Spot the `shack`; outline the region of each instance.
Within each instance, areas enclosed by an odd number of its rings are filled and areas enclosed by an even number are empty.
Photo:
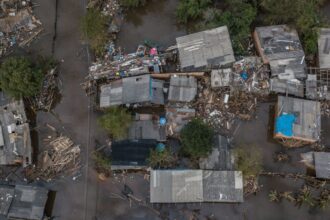
[[[329,69],[330,67],[330,61],[329,63],[330,57],[330,28],[321,28],[320,31],[318,42],[318,48],[319,54],[318,52],[319,58],[319,67],[321,68],[325,68]]]
[[[211,86],[213,89],[225,87],[229,87],[230,86],[233,79],[233,70],[230,68],[226,68],[224,69],[215,69],[211,71]]]
[[[282,96],[278,96],[277,104],[275,110],[275,119],[274,138],[281,142],[284,146],[291,147],[298,147],[302,146],[306,144],[310,144],[319,141],[320,137],[321,127],[321,121],[320,102],[289,97]]]
[[[131,140],[147,139],[151,139],[159,141],[166,141],[166,126],[161,124],[160,117],[150,114],[136,114],[136,115],[133,121],[130,126],[129,131],[128,138]]]
[[[169,91],[168,100],[172,102],[188,102],[192,101],[195,97],[197,93],[197,80],[195,77],[191,76],[187,77],[188,76],[172,76],[170,80],[170,86]]]
[[[330,153],[328,152],[309,152],[305,153],[302,153],[301,156],[304,159],[301,161],[305,163],[307,167],[311,168],[315,171],[315,175],[317,178],[326,179],[330,179]]]
[[[124,105],[153,105],[151,104],[160,105],[164,105],[164,81],[151,78],[151,75],[140,75],[142,76],[130,77],[121,79],[113,81],[108,84],[100,86],[100,107],[105,108],[113,106]]]
[[[285,25],[278,25],[274,26],[257,27],[253,33],[253,37],[255,42],[256,48],[264,63],[270,65],[271,73],[271,77],[276,78],[283,81],[289,80],[290,81],[294,80],[296,81],[298,80],[303,81],[307,76],[306,70],[305,55],[296,30],[292,29]],[[282,86],[286,84],[281,83],[272,83],[271,91],[284,93]],[[289,89],[286,91],[289,94],[296,95],[297,93],[295,90]],[[287,84],[289,86],[293,85],[292,84]],[[294,90],[294,93],[289,93]]]
[[[181,67],[181,71],[197,71],[214,68],[218,68],[221,66],[235,62],[234,54],[227,26],[223,26],[217,28],[200,32],[195,33],[188,35],[176,38],[177,45],[179,54],[179,58]]]
[[[151,140],[143,139],[145,140],[138,139],[140,140],[125,140],[119,141],[112,143],[111,150],[111,169],[116,170],[143,169],[147,167],[147,159],[149,156],[151,149],[156,149],[157,144],[157,140]]]
[[[48,199],[48,190],[44,188],[34,186],[26,185],[18,185],[14,186],[8,185],[0,185],[0,215],[1,219],[3,218],[11,220],[43,220],[44,218],[45,207]]]
[[[180,203],[203,202],[227,202],[234,203],[243,202],[243,182],[242,173],[239,171],[222,171],[200,170],[152,170],[150,173],[150,203]]]
[[[2,93],[0,93],[0,121],[1,125],[0,134],[0,165],[15,165],[20,164],[24,167],[32,163],[32,149],[31,142],[29,125],[27,122],[23,101],[21,100],[16,101],[11,99],[7,97]]]

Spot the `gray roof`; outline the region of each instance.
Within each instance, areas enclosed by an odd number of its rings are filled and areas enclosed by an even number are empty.
[[[195,117],[196,113],[195,109],[187,108],[173,108],[167,107],[166,109],[167,129],[167,133],[170,135],[174,135],[179,134],[181,130],[189,121]]]
[[[330,153],[328,152],[314,152],[314,160],[315,164],[316,176],[318,178],[330,179]]]
[[[0,149],[0,165],[11,165],[15,164],[20,163],[24,166],[31,163],[32,150],[31,143],[29,126],[25,113],[24,105],[22,100],[17,101],[6,98],[1,96],[0,117],[1,126],[0,129],[0,143],[2,146]]]
[[[182,70],[193,70],[202,69],[206,67],[220,66],[234,62],[235,60],[231,42],[228,30],[226,26],[222,26],[214,29],[203,31],[180,37],[176,38],[177,45],[179,52],[179,57]]]
[[[47,201],[48,195],[48,190],[40,187],[23,185],[15,185],[15,195],[12,203],[8,213],[8,219],[17,219],[38,220],[42,220],[44,213],[44,209]]]
[[[170,85],[168,99],[170,101],[184,102],[188,102],[192,101],[195,97],[197,93],[197,81],[195,77],[191,76],[187,77],[188,76],[172,76],[170,80]]]
[[[150,78],[150,75],[142,75],[140,76],[124,78],[119,80],[113,81],[108,84],[104,85],[100,87],[101,92],[100,95],[100,107],[102,108],[124,104],[147,103],[160,104],[164,104],[163,81]]]
[[[159,141],[165,141],[166,139],[165,126],[160,126],[158,122],[159,121],[147,120],[141,120],[137,121],[133,121],[130,126],[129,131],[129,139],[135,140],[142,139],[153,139]]]
[[[290,80],[283,80],[276,78],[271,78],[270,81],[270,91],[272,91],[278,93],[287,94],[285,93],[299,97],[304,97],[304,83],[296,79]]]
[[[321,123],[320,102],[314,101],[295,98],[282,96],[278,96],[277,109],[277,114],[279,115],[283,113],[290,113],[296,115],[296,120],[293,125],[293,136],[296,138],[307,139],[305,140],[315,141],[319,140],[320,136]]]
[[[322,68],[330,68],[330,28],[321,28],[320,31],[318,42],[319,60],[319,67]]]
[[[6,216],[9,210],[11,204],[14,197],[14,187],[10,186],[6,186],[2,185],[0,187],[0,215],[2,215]]]
[[[228,68],[226,69],[222,69],[212,70],[211,73],[211,87],[214,88],[218,88],[223,87],[230,86],[232,80],[232,76],[233,72],[232,69]]]
[[[270,64],[272,72],[272,76],[276,76],[280,74],[287,74],[293,73],[295,78],[306,78],[306,73],[304,70],[306,67],[304,60],[305,55],[296,30],[292,29],[285,25],[277,25],[275,26],[257,27],[255,30],[255,38],[257,49],[259,53],[263,59],[264,63]]]
[[[150,178],[150,203],[177,203],[200,202],[243,202],[243,184],[242,173],[239,171],[218,171],[196,170],[152,170]]]

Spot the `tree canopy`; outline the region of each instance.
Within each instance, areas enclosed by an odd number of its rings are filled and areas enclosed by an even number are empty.
[[[169,149],[165,148],[165,150],[161,152],[159,152],[156,150],[151,149],[149,157],[147,161],[148,161],[150,167],[155,168],[159,168],[159,167],[163,168],[167,168],[171,167],[175,164],[176,160],[175,155],[174,157],[172,153]]]
[[[10,96],[16,98],[26,97],[30,97],[36,95],[40,91],[43,78],[43,71],[42,67],[35,65],[29,60],[23,57],[13,57],[7,59],[1,64],[0,69],[0,86],[3,91]]]
[[[212,0],[180,0],[177,10],[177,17],[180,23],[188,23],[188,21],[195,20],[203,17],[203,13],[209,6],[212,2]]]
[[[202,119],[196,118],[191,121],[182,129],[180,137],[181,137],[182,144],[182,148],[183,152],[187,154],[194,159],[207,156],[210,151],[211,151],[213,144],[213,132],[212,128],[202,121]]]
[[[121,0],[120,3],[123,7],[132,8],[133,8],[145,5],[147,1],[148,0]]]
[[[98,119],[100,126],[104,128],[111,135],[116,139],[120,139],[124,138],[127,134],[127,132],[132,120],[132,116],[131,115],[126,109],[119,107],[111,107],[106,110],[105,114]]]
[[[84,36],[85,39],[89,41],[91,47],[95,52],[97,54],[102,54],[103,51],[106,43],[107,43],[107,26],[109,21],[108,17],[103,15],[99,10],[93,8],[89,8],[91,9],[88,9],[86,15],[83,17],[81,26]]]

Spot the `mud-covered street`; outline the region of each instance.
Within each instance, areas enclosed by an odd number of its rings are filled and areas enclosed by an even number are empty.
[[[38,6],[33,10],[43,23],[45,30],[39,39],[32,44],[28,52],[33,56],[41,55],[46,56],[53,56],[61,62],[60,68],[61,90],[63,97],[52,113],[45,113],[39,112],[37,116],[37,127],[41,127],[47,123],[53,126],[64,134],[70,136],[75,142],[81,146],[83,159],[82,173],[75,178],[64,178],[59,181],[45,185],[57,192],[53,212],[54,219],[65,220],[125,220],[188,219],[193,210],[199,219],[242,220],[284,220],[288,219],[311,220],[329,220],[330,210],[312,210],[304,206],[299,208],[286,201],[279,203],[271,203],[268,198],[269,191],[275,189],[280,191],[298,189],[302,186],[302,182],[291,179],[283,179],[276,177],[260,177],[260,183],[263,187],[257,195],[251,195],[241,204],[191,204],[149,205],[149,182],[145,179],[143,174],[135,174],[127,175],[124,179],[120,174],[103,181],[98,180],[91,160],[86,159],[95,147],[95,140],[106,144],[107,137],[104,131],[98,127],[96,118],[98,114],[93,108],[91,99],[86,96],[81,84],[85,79],[90,61],[90,55],[87,47],[81,39],[80,23],[85,11],[86,0],[33,0]],[[118,44],[129,52],[134,49],[137,44],[144,40],[153,40],[165,46],[169,46],[174,43],[175,37],[184,35],[185,31],[177,27],[175,23],[175,11],[177,0],[163,0],[151,4],[144,9],[138,10],[128,16],[118,37]],[[234,137],[234,143],[238,143],[247,147],[253,144],[262,149],[263,155],[263,167],[265,171],[305,172],[305,167],[299,161],[298,152],[305,152],[310,151],[308,147],[292,150],[286,150],[268,137],[269,121],[269,103],[264,103],[258,108],[257,119],[249,122],[242,122]],[[142,202],[130,202],[124,197],[119,196],[124,186],[124,182],[134,191],[134,196],[142,200]],[[275,163],[273,159],[274,152],[285,151],[292,156],[292,161],[288,163]],[[325,118],[322,122],[322,138],[325,143],[330,144],[330,120]]]

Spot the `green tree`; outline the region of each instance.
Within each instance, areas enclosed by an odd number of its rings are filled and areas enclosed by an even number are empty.
[[[203,14],[206,9],[212,4],[212,0],[180,0],[176,13],[177,13],[177,18],[180,23],[182,23],[186,24],[190,21],[192,21],[203,17]]]
[[[163,168],[167,168],[171,167],[175,164],[176,160],[176,158],[169,149],[165,148],[165,150],[161,152],[156,151],[158,150],[151,149],[149,157],[147,160],[149,164],[150,167],[155,168],[159,168],[159,167]]]
[[[120,139],[124,138],[127,134],[127,132],[132,120],[132,116],[131,115],[126,109],[119,107],[111,107],[106,110],[105,114],[98,119],[98,121],[101,127],[102,127],[108,132],[116,139]]]
[[[240,171],[242,171],[244,178],[246,178],[250,176],[257,176],[262,170],[261,162],[262,158],[262,156],[260,150],[255,146],[242,146],[238,147],[233,150],[233,154],[235,159],[235,168]]]
[[[147,0],[121,0],[120,3],[123,7],[132,8],[134,8],[142,6],[146,4]]]
[[[36,95],[40,91],[43,78],[43,73],[41,68],[34,64],[29,60],[23,57],[13,57],[7,59],[1,64],[0,69],[0,86],[3,91],[10,96],[15,97],[13,98],[30,97]]]
[[[287,24],[292,26],[296,28],[299,34],[303,44],[305,52],[308,54],[315,54],[317,50],[318,28],[325,25],[324,19],[321,16],[320,7],[325,0],[289,0],[291,1],[283,0],[278,0],[275,5],[273,0],[261,0],[260,6],[265,12],[265,18],[266,24]]]
[[[213,142],[213,131],[211,127],[205,123],[199,118],[196,118],[191,121],[182,129],[181,133],[182,149],[185,154],[187,154],[194,159],[198,159],[198,158],[207,156],[210,151],[212,150]]]
[[[88,40],[92,49],[94,50],[97,55],[101,55],[103,52],[108,39],[107,31],[107,27],[109,20],[109,18],[96,9],[92,8],[90,8],[89,10],[88,8],[86,15],[83,17],[81,25],[85,40]]]
[[[108,176],[111,170],[111,162],[110,158],[105,155],[102,153],[98,151],[94,151],[96,152],[93,152],[92,157],[95,163],[95,167],[97,171],[97,172],[106,174],[106,176]]]

